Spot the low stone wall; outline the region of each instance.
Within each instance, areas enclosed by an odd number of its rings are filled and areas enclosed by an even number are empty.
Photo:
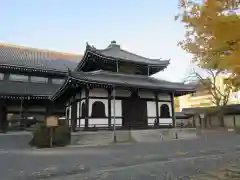
[[[131,134],[133,139],[137,142],[158,142],[167,140],[178,139],[187,139],[196,138],[196,129],[192,128],[188,128],[190,129],[163,129],[145,130],[140,130],[132,131]]]
[[[194,128],[190,128],[188,129],[162,129],[140,130],[130,130],[132,131],[117,130],[115,133],[116,137],[116,141],[117,143],[126,142],[158,142],[170,140],[175,139],[187,139],[196,138],[197,136],[196,129]],[[72,145],[105,145],[109,144],[114,143],[114,138],[113,131],[100,131],[96,132],[78,132],[72,133],[71,142]]]
[[[29,142],[30,142],[32,138],[32,134],[28,132],[9,132],[2,134],[0,132],[0,150],[3,149],[5,150],[10,149],[14,149],[16,150],[21,149],[25,149],[32,148],[29,146]]]

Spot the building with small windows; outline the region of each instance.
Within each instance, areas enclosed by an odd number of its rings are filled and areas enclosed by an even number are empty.
[[[165,69],[169,64],[169,60],[151,59],[140,56],[124,50],[113,40],[110,45],[105,49],[101,50],[87,44],[85,52],[82,59],[73,71],[69,71],[67,77],[64,82],[51,99],[55,105],[64,104],[66,108],[66,118],[74,132],[78,127],[89,131],[93,128],[146,128],[153,126],[164,127],[175,127],[174,97],[176,97],[194,92],[193,86],[187,85],[180,83],[174,83],[153,78],[151,75]]]
[[[203,85],[199,84],[196,89],[196,92],[182,96],[178,98],[179,103],[178,105],[179,111],[182,111],[182,109],[187,108],[211,107],[216,106],[214,103],[214,98],[212,94],[210,93],[209,89],[206,89]],[[226,75],[220,75],[216,77],[216,86],[220,93],[224,94],[225,83],[224,82],[228,76]],[[231,91],[229,95],[228,104],[228,105],[233,104],[240,104],[240,91],[236,90],[238,91]]]
[[[82,59],[82,55],[76,55],[37,49],[5,44],[0,44],[0,131],[5,131],[12,128],[25,128],[33,123],[33,120],[38,121],[43,121],[51,108],[51,113],[57,114],[59,116],[64,116],[65,112],[65,108],[64,105],[51,106],[51,102],[50,98],[61,85],[63,83],[69,68],[72,70],[77,66],[77,63]]]

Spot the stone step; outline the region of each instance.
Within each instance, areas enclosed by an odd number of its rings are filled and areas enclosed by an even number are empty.
[[[103,133],[102,132],[98,133],[93,132],[95,133],[89,133],[85,134],[83,133],[79,133],[75,135],[72,135],[72,144],[87,145],[95,145],[108,144],[113,142],[113,135],[111,132],[107,132]]]

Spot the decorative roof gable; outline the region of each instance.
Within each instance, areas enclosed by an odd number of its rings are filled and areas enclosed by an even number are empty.
[[[97,49],[94,47],[87,44],[85,53],[81,62],[79,62],[78,67],[77,65],[76,71],[81,71],[85,64],[88,60],[88,56],[89,58],[91,53],[105,60],[116,61],[120,62],[124,62],[139,65],[143,65],[147,67],[148,66],[154,68],[158,68],[156,69],[161,70],[165,68],[169,65],[170,61],[170,60],[153,59],[144,57],[130,52],[125,50],[121,49],[120,45],[116,44],[116,41],[112,41],[110,45],[107,48],[103,49]]]

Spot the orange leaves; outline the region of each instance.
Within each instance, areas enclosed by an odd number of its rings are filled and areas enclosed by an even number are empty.
[[[185,51],[192,54],[194,62],[203,67],[211,68],[226,69],[237,74],[240,74],[240,15],[235,12],[229,11],[240,7],[237,0],[207,0],[203,3],[185,1],[180,3],[182,8],[180,11],[180,15],[178,19],[185,25],[186,31],[185,35],[185,39],[178,43]]]

